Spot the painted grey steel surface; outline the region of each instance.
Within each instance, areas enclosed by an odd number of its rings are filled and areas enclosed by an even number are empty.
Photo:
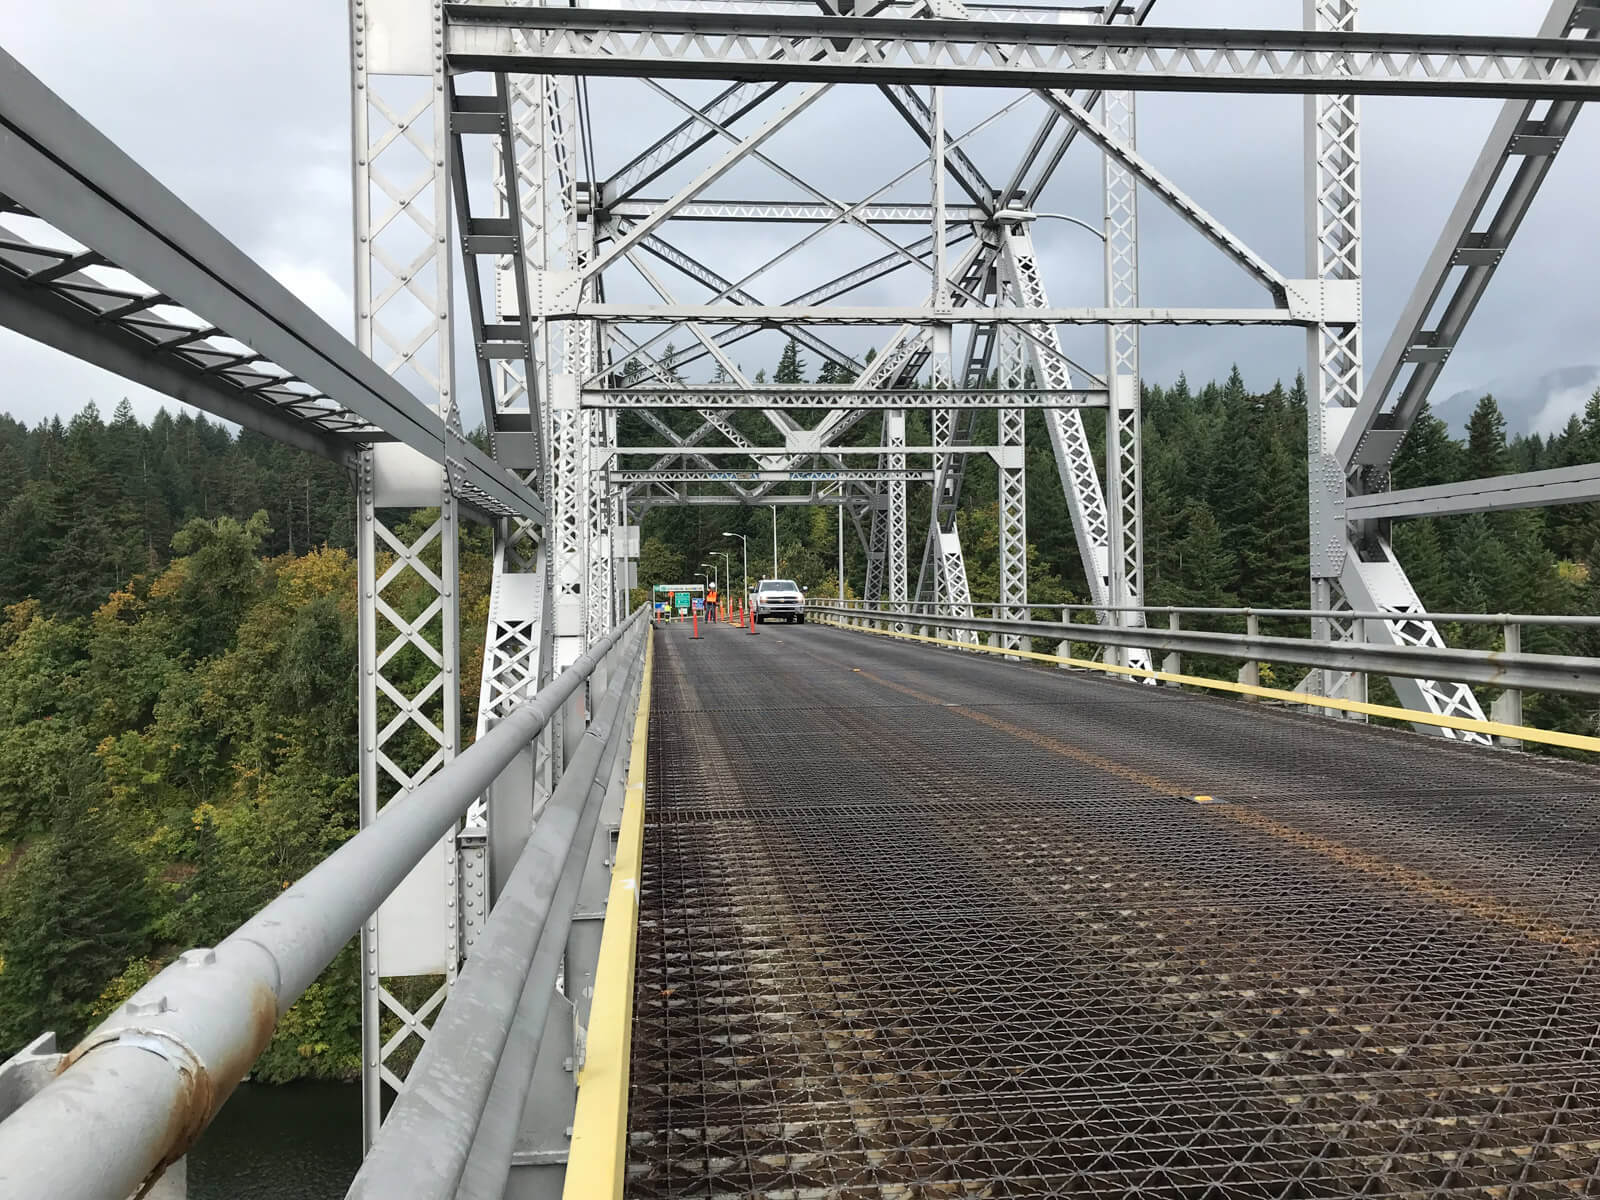
[[[1600,56],[1593,48],[1545,38],[1367,33],[1343,30],[1228,30],[892,17],[863,18],[704,10],[585,9],[446,3],[448,55],[457,69],[708,79],[1051,88],[1090,86],[1108,89],[1559,98],[1600,96]]]
[[[637,648],[643,608],[541,692],[368,826],[213,949],[189,950],[96,1028],[69,1055],[70,1065],[50,1084],[0,1124],[0,1195],[58,1200],[118,1200],[133,1193],[152,1172],[180,1156],[202,1131],[269,1041],[278,1020],[350,939],[377,905],[460,818],[470,804],[554,715],[614,648],[626,654]]]
[[[1600,464],[1585,464],[1577,466],[1514,474],[1448,484],[1372,493],[1348,498],[1344,507],[1348,518],[1354,520],[1458,514],[1551,506],[1600,500]]]
[[[225,394],[235,403],[219,406],[216,414],[231,418],[255,407],[267,432],[299,427],[298,443],[323,442],[330,449],[342,442],[398,440],[440,464],[448,461],[460,478],[464,501],[490,514],[543,515],[542,501],[470,443],[452,434],[423,404],[5,53],[0,50],[0,190],[12,206],[36,215],[146,285],[156,305],[180,307],[200,318],[206,333],[225,336],[249,348],[245,355],[213,351],[209,359],[179,354],[172,328],[125,310],[142,301],[114,295],[94,304],[76,274],[57,275],[45,285],[17,268],[22,252],[0,245],[7,300],[0,313],[15,312],[21,300],[36,300],[58,330],[56,345],[112,369],[124,357],[148,357],[153,365],[133,376],[143,382],[179,381],[210,370],[214,387],[186,386],[183,397],[196,405]],[[120,313],[116,332],[103,329],[109,313]]]

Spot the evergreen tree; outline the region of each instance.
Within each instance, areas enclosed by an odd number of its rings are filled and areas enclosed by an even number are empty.
[[[1179,592],[1187,605],[1209,607],[1227,606],[1231,598],[1225,589],[1224,581],[1231,577],[1235,564],[1234,554],[1225,546],[1222,531],[1208,505],[1196,499],[1185,507],[1182,522],[1184,530],[1178,553]]]
[[[1305,377],[1303,372],[1297,372],[1294,383],[1289,394],[1289,401],[1292,406],[1303,411],[1308,406],[1308,392]]]
[[[85,753],[64,774],[64,792],[55,798],[55,815],[48,835],[30,845],[6,889],[0,925],[0,1045],[16,1048],[49,1023],[69,1046],[87,1031],[94,1004],[107,982],[151,948],[150,925],[155,899],[141,863],[124,842],[115,817],[97,803],[101,796],[98,765]]]
[[[1468,422],[1465,461],[1466,479],[1486,478],[1505,473],[1508,466],[1505,420],[1493,396],[1485,395],[1478,402]]]
[[[1439,534],[1437,522],[1429,517],[1394,523],[1393,546],[1424,606],[1431,611],[1448,611],[1454,607],[1451,575]]]
[[[1432,414],[1429,404],[1424,401],[1410,430],[1401,444],[1393,465],[1392,476],[1396,487],[1414,487],[1433,486],[1450,482],[1460,478],[1462,458],[1459,445],[1451,438],[1446,424]]]
[[[773,375],[773,382],[777,384],[798,384],[804,382],[805,364],[795,341],[791,338],[786,344]]]

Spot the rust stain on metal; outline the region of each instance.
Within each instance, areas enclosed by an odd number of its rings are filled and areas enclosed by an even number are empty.
[[[139,1200],[151,1190],[166,1170],[192,1147],[271,1040],[277,1024],[277,999],[270,989],[258,984],[250,988],[247,997],[249,1008],[244,1034],[218,1063],[203,1063],[176,1031],[146,1020],[91,1033],[64,1057],[54,1073],[59,1077],[97,1051],[118,1046],[162,1057],[170,1066],[178,1082],[178,1093],[156,1142],[161,1157],[132,1199]]]

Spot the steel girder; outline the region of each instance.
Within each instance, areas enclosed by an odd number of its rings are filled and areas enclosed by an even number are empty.
[[[0,319],[25,334],[245,426],[344,462],[360,447],[397,441],[413,459],[450,465],[459,502],[486,516],[542,516],[543,504],[533,491],[494,463],[418,397],[439,397],[442,377],[424,364],[434,327],[425,323],[404,334],[376,325],[376,360],[355,347],[11,58],[0,51],[0,223],[35,214],[77,246],[62,248],[48,235],[0,227]],[[424,281],[445,226],[428,221],[426,247],[384,267],[386,278],[370,298],[382,307],[404,292],[420,302],[432,286]],[[380,156],[420,136],[414,112],[384,110],[372,151]],[[389,462],[409,455],[396,446],[384,452]],[[412,220],[416,205],[398,206]]]
[[[1346,319],[1356,308],[1344,292],[1321,296],[1309,290],[1291,294],[1287,304],[1280,307],[1115,307],[1111,306],[974,308],[963,313],[960,320],[976,324],[1194,326],[1314,325]],[[682,305],[645,305],[626,303],[576,303],[553,308],[551,316],[642,323],[682,323],[840,326],[945,325],[951,319],[924,306],[757,305],[704,304]]]
[[[532,292],[519,212],[521,207],[517,133],[512,111],[511,84],[505,75],[495,75],[493,92],[487,95],[462,95],[453,79],[446,81],[453,199],[458,220],[469,315],[474,337],[484,423],[498,460],[526,471],[535,489],[541,491],[548,472],[545,450],[545,420],[538,398],[534,345]],[[465,140],[473,134],[492,138],[495,212],[491,217],[473,213]],[[497,285],[497,321],[487,321],[484,292],[485,276]],[[498,290],[509,281],[512,305],[500,305]]]
[[[1450,356],[1536,197],[1581,109],[1580,101],[1561,101],[1545,106],[1513,99],[1503,107],[1380,358],[1352,418],[1339,439],[1336,454],[1352,477],[1353,490],[1362,493],[1382,492],[1389,487],[1389,465]],[[1593,0],[1555,0],[1540,29],[1540,37],[1596,41],[1600,31]]]
[[[871,483],[903,486],[907,481],[930,482],[935,476],[931,470],[901,466],[866,467],[769,469],[614,469],[609,473],[612,486],[631,487],[649,484],[761,482],[774,483],[796,482],[813,483]],[[902,452],[892,449],[880,456],[892,462],[905,458]]]
[[[677,221],[816,223],[831,222],[837,215],[837,207],[829,204],[799,201],[724,201],[706,200],[686,203],[676,208],[671,219]],[[873,225],[908,225],[926,227],[933,221],[933,209],[929,204],[880,202],[858,206],[856,211],[861,220]],[[618,222],[639,220],[656,210],[665,202],[659,198],[619,201],[608,204],[602,210],[602,222]],[[946,205],[947,220],[961,222],[983,222],[990,213],[975,205]]]
[[[1140,361],[1140,330],[1136,325],[1107,326],[1106,376],[1111,402],[1107,420],[1105,461],[1108,508],[1108,551],[1112,561],[1111,579],[1113,604],[1121,608],[1143,605],[1142,438],[1142,407]],[[1131,308],[1139,303],[1138,182],[1149,178],[1135,157],[1136,117],[1134,92],[1108,91],[1103,94],[1104,126],[1102,183],[1105,215],[1106,304]],[[1125,666],[1144,661],[1147,655],[1140,650],[1117,651]],[[1122,624],[1143,625],[1143,613],[1121,612],[1116,619]],[[1197,206],[1187,215],[1191,223],[1214,224]],[[1216,239],[1222,228],[1216,224],[1209,235]],[[1274,271],[1269,286],[1276,288],[1279,281]]]
[[[875,410],[894,408],[917,409],[1060,409],[1105,408],[1108,404],[1106,389],[1093,387],[1069,389],[1008,388],[996,390],[915,388],[899,389],[803,385],[759,385],[748,388],[691,386],[583,389],[581,402],[585,408],[611,409],[780,410],[784,409]]]
[[[1499,476],[1486,479],[1350,496],[1345,503],[1346,518],[1353,522],[1409,517],[1475,513],[1600,501],[1600,464],[1592,463],[1569,467]]]
[[[1095,87],[1116,90],[1423,95],[1569,99],[1600,95],[1600,55],[1592,48],[1547,38],[1369,33],[1333,28],[1310,30],[1227,30],[891,17],[857,18],[750,12],[543,8],[475,3],[446,3],[448,53],[457,69],[768,81],[1046,88]]]

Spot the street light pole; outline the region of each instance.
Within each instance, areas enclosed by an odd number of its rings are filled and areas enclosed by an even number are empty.
[[[748,602],[749,591],[748,586],[748,544],[746,536],[741,534],[725,531],[722,536],[738,538],[741,542],[743,554],[743,590],[741,594],[741,607]]]
[[[771,505],[772,517],[773,549],[773,578],[777,577],[779,572],[778,557],[777,518],[777,505]]]
[[[841,498],[837,513],[838,523],[837,546],[838,562],[837,577],[839,603],[844,601],[845,580],[843,524],[844,506],[843,497],[841,488]]]

